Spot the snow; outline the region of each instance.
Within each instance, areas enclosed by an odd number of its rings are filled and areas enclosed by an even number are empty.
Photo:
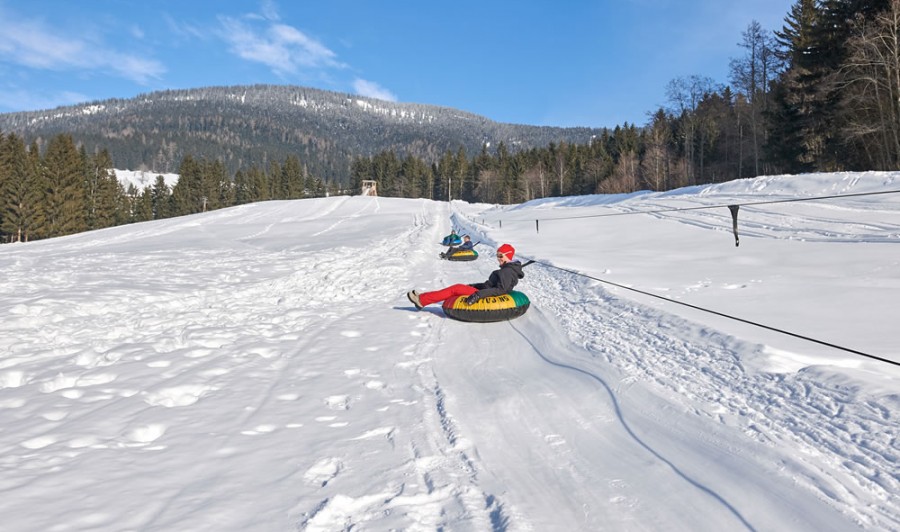
[[[0,248],[0,507],[5,531],[144,530],[560,530],[900,530],[900,368],[896,365],[680,304],[684,303],[900,363],[895,316],[900,295],[900,193],[749,206],[755,202],[900,190],[900,172],[763,177],[661,193],[555,198],[508,206],[369,197],[342,197],[261,203]],[[416,312],[404,292],[484,280],[496,266],[491,251],[502,242],[512,242],[522,259],[535,259],[519,286],[533,301],[526,315],[510,322],[469,324],[448,320],[437,305]],[[439,261],[440,241],[452,225],[472,234],[483,257],[469,263]],[[735,246],[727,206],[739,202],[740,247]]]
[[[179,175],[171,173],[164,173],[141,170],[131,170],[113,169],[117,179],[127,190],[129,185],[133,185],[138,191],[154,186],[158,176],[163,176],[165,184],[171,188],[174,187],[178,180]]]

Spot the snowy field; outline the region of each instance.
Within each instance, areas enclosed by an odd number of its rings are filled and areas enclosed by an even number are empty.
[[[148,187],[152,188],[155,184],[158,177],[162,176],[167,186],[174,187],[178,180],[178,174],[166,173],[158,173],[147,171],[138,170],[136,171],[115,169],[115,174],[117,179],[127,191],[129,185],[133,185],[137,191],[141,191]]]
[[[900,190],[900,172],[768,177],[659,193],[548,199],[511,207],[367,197],[268,202],[0,248],[0,529],[15,531],[471,530],[475,531],[722,530],[795,531],[900,530],[900,343],[896,327],[900,291],[900,193],[753,205],[758,202]],[[515,245],[522,260],[535,259],[519,287],[533,303],[526,315],[511,322],[469,324],[448,320],[437,305],[416,312],[404,292],[481,281],[497,266],[492,250],[503,241]],[[475,262],[441,262],[439,242],[453,225],[473,235],[483,256]],[[739,211],[740,247],[735,247],[728,204],[745,204]]]

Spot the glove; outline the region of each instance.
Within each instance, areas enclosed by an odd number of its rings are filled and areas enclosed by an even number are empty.
[[[477,292],[467,297],[466,300],[467,305],[473,305],[479,301],[483,296],[479,295],[479,293]]]

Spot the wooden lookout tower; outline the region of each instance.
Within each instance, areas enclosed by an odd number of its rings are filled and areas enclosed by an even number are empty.
[[[366,196],[377,196],[377,185],[375,180],[361,180],[361,195]]]

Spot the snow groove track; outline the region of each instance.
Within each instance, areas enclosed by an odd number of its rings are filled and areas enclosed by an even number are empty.
[[[446,407],[442,385],[433,372],[431,355],[446,341],[442,327],[430,312],[411,315],[414,342],[398,355],[403,358],[391,371],[413,378],[408,386],[398,389],[388,386],[384,391],[393,397],[391,403],[406,408],[415,408],[421,421],[413,426],[404,426],[399,421],[389,426],[377,427],[350,441],[356,449],[360,438],[378,440],[384,435],[390,439],[390,452],[374,450],[364,453],[365,463],[341,451],[339,443],[331,452],[342,457],[330,459],[341,463],[340,478],[318,490],[331,493],[303,513],[300,523],[304,530],[394,529],[431,530],[448,528],[458,530],[507,530],[503,507],[495,495],[482,492],[478,485],[476,465],[468,455],[467,440],[461,435]],[[395,252],[400,246],[412,272],[420,265],[430,270],[434,260],[421,251],[432,250],[442,226],[441,217],[425,221],[398,239],[395,234],[373,246],[362,260],[374,266],[365,273],[382,282],[389,278],[394,279],[405,273],[384,270],[383,258]],[[382,486],[373,486],[358,494],[360,486],[353,485],[352,470],[357,469],[370,470],[374,465],[385,470],[386,483]],[[364,296],[376,300],[390,300],[400,294],[379,293],[374,285]],[[401,337],[408,332],[409,322],[404,318],[388,336]],[[328,264],[325,271],[335,271],[335,264]],[[381,322],[388,326],[396,320],[391,319]],[[384,283],[388,289],[396,285]]]
[[[524,332],[519,330],[512,324],[513,328],[532,345],[536,354],[544,361],[553,366],[575,372],[585,376],[599,383],[608,394],[620,425],[636,444],[643,448],[657,459],[671,468],[675,474],[695,488],[707,494],[729,511],[742,526],[751,530],[754,529],[737,510],[734,506],[708,487],[692,478],[658,451],[643,440],[629,426],[613,391],[609,384],[601,377],[584,369],[571,365],[558,362],[551,359],[539,347],[528,340]]]
[[[895,394],[868,396],[823,371],[812,368],[796,374],[746,373],[734,353],[753,351],[753,346],[745,346],[726,336],[656,310],[618,298],[593,283],[566,273],[535,268],[528,273],[543,289],[533,300],[543,316],[557,316],[562,331],[574,345],[585,347],[556,357],[538,349],[538,355],[552,364],[595,377],[611,394],[620,393],[627,397],[628,388],[640,383],[648,387],[662,399],[691,405],[688,416],[717,422],[724,431],[737,431],[761,445],[759,467],[762,474],[755,482],[765,487],[767,475],[776,475],[800,486],[815,497],[827,500],[842,513],[859,514],[865,527],[889,529],[900,527],[896,512],[900,490],[900,473],[897,469],[897,421],[889,412],[896,412],[900,401]],[[788,462],[783,461],[775,468],[766,463],[768,448],[792,447],[801,451]],[[664,460],[666,444],[654,443],[652,435],[644,446]],[[752,508],[734,508],[711,489],[703,488],[738,515],[751,512]],[[857,499],[878,499],[884,503],[860,510]],[[612,388],[605,377],[613,368],[620,376],[618,385]],[[859,442],[852,454],[846,454],[846,442]],[[663,427],[684,422],[656,418]],[[623,412],[641,408],[637,405],[627,405],[626,397]],[[823,518],[821,531],[835,526]],[[704,338],[703,345],[690,340],[699,337]],[[716,446],[715,436],[710,435],[710,443]],[[673,468],[685,470],[681,465],[671,464]],[[686,478],[693,474],[688,464]],[[752,525],[740,519],[750,529]]]

